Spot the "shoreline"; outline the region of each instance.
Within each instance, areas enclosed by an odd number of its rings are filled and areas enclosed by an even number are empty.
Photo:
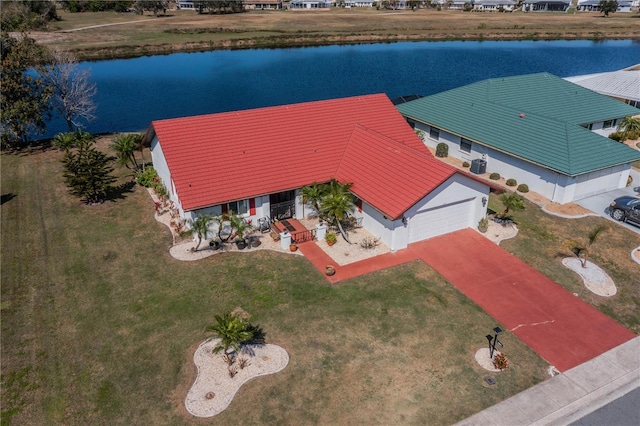
[[[69,49],[81,61],[96,61],[118,59],[129,59],[147,56],[168,55],[176,53],[192,53],[225,50],[271,49],[280,49],[331,46],[409,42],[482,41],[574,41],[583,40],[596,41],[619,40],[635,40],[640,41],[640,34],[614,35],[604,35],[596,31],[583,34],[567,33],[560,34],[550,33],[532,35],[496,33],[488,37],[475,34],[439,34],[427,36],[419,35],[409,35],[405,36],[391,35],[378,36],[374,35],[325,36],[310,35],[272,36],[216,41],[208,41],[181,43],[168,43],[156,45],[143,45],[139,46],[125,45],[121,46]]]

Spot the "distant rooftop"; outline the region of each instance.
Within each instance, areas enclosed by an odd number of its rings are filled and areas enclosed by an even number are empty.
[[[565,80],[574,83],[583,87],[608,96],[635,101],[640,101],[640,63],[624,70],[602,73],[577,76],[565,78]]]

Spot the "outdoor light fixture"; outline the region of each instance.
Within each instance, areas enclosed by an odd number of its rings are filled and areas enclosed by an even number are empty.
[[[402,218],[402,222],[405,227],[407,226],[408,222],[407,218],[403,216]]]
[[[496,344],[503,348],[503,344],[498,340],[498,336],[503,330],[499,327],[495,327],[493,330],[494,334],[493,336],[489,334],[485,336],[487,338],[489,345],[489,351],[490,359],[493,359],[493,352],[494,354]]]
[[[486,207],[487,201],[488,201],[487,197],[483,197],[482,200],[482,206],[485,207]]]

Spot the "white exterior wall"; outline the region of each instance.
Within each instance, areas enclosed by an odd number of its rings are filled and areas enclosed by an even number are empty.
[[[596,193],[601,193],[613,189],[613,182],[617,182],[617,188],[623,188],[630,173],[630,165],[618,166],[613,167],[586,175],[573,178],[523,160],[482,145],[472,142],[471,152],[467,153],[460,150],[460,138],[440,129],[440,138],[438,142],[429,137],[429,126],[416,122],[416,128],[425,131],[424,141],[427,146],[435,148],[440,141],[448,144],[450,156],[470,163],[474,159],[482,158],[487,161],[487,173],[497,172],[505,179],[514,178],[518,184],[527,184],[530,190],[538,193],[552,201],[562,204],[574,201]],[[608,134],[616,130],[614,126],[608,129],[602,129],[602,122],[593,124],[593,132],[601,134]]]
[[[378,238],[392,250],[397,250],[401,248],[405,248],[406,244],[400,248],[393,242],[393,233],[394,225],[393,221],[387,218],[381,213],[365,202],[363,200],[362,207],[362,226],[376,238]]]
[[[453,205],[466,201],[465,206],[471,209],[468,219],[468,223],[462,225],[464,230],[465,227],[476,228],[480,219],[486,216],[486,202],[487,204],[490,189],[488,185],[458,173],[451,177],[405,213],[407,219],[408,225],[405,229],[407,241],[411,238],[406,231],[411,229],[412,219],[423,212],[449,205]],[[483,204],[483,198],[486,198],[484,207]]]
[[[184,212],[174,185],[171,179],[171,175],[159,141],[155,136],[150,145],[150,149],[151,153],[153,166],[166,189],[170,200],[178,207],[181,217],[184,217]]]

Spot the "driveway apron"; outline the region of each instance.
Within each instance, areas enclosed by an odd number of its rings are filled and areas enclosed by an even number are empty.
[[[565,371],[597,356],[635,337],[633,333],[563,288],[553,281],[473,230],[467,229],[410,245],[409,249],[489,314],[561,372]],[[486,343],[483,336],[478,336],[478,343]]]

